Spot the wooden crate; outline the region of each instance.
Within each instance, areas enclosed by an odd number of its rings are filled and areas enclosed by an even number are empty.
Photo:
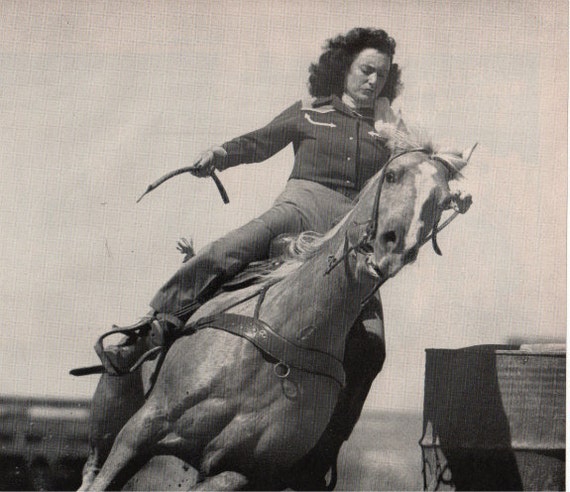
[[[426,354],[423,431],[420,443],[423,459],[424,490],[565,490],[565,394],[566,358],[564,346],[520,346],[486,345],[453,350],[447,349],[427,349]]]

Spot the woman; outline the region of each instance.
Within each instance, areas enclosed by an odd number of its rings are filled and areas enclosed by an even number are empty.
[[[213,170],[223,170],[240,164],[264,161],[292,142],[295,155],[293,170],[284,191],[266,213],[210,244],[183,265],[151,300],[152,313],[131,327],[147,328],[160,334],[180,325],[227,280],[253,261],[268,257],[271,240],[284,233],[294,233],[309,230],[324,233],[352,208],[354,199],[367,181],[386,163],[390,153],[377,133],[378,125],[401,123],[390,107],[400,88],[400,70],[393,60],[396,42],[383,30],[357,28],[329,40],[318,62],[310,65],[309,90],[312,100],[296,102],[264,127],[207,150],[196,160],[194,175],[207,178]],[[324,486],[324,476],[356,422],[373,379],[381,369],[385,356],[382,314],[379,298],[374,298],[364,310],[347,343],[345,362],[347,382],[331,423],[317,446],[292,475],[298,477],[295,488],[318,489]],[[130,415],[113,399],[113,395],[124,395],[123,391],[133,392],[132,378],[107,378],[103,376],[94,401],[93,419],[100,404],[100,414],[113,412],[115,426],[119,427]],[[92,441],[105,453],[111,442],[102,439],[114,435],[100,417],[101,425],[94,423]]]
[[[310,66],[309,90],[314,99],[296,102],[264,127],[203,152],[195,164],[195,176],[208,177],[214,169],[223,170],[240,164],[264,161],[292,142],[295,154],[294,167],[284,191],[276,200],[271,209],[259,217],[207,246],[183,266],[158,292],[150,303],[156,313],[167,313],[169,321],[184,321],[217,290],[221,283],[237,273],[250,262],[267,258],[271,240],[283,233],[293,233],[308,230],[325,233],[352,207],[352,201],[368,179],[378,171],[388,158],[388,151],[378,136],[374,125],[398,122],[390,107],[400,87],[398,66],[392,62],[396,43],[384,31],[358,28],[329,40],[319,62]]]

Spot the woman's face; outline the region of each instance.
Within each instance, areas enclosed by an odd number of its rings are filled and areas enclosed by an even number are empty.
[[[389,74],[391,63],[389,56],[373,48],[366,48],[358,54],[351,65],[345,80],[345,92],[352,97],[356,104],[360,106],[372,106],[385,85]]]

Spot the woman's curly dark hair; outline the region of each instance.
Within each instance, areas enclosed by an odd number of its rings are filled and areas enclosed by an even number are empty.
[[[309,68],[309,93],[316,97],[336,95],[341,97],[344,91],[345,78],[353,61],[361,51],[367,48],[373,48],[389,56],[392,61],[395,51],[396,41],[383,30],[370,28],[353,28],[345,35],[339,35],[326,41],[323,52],[319,58],[318,63],[312,63]],[[402,86],[400,79],[401,71],[397,63],[392,63],[386,83],[380,95],[389,99],[390,103],[397,97]]]

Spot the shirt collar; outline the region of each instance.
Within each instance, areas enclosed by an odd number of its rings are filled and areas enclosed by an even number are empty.
[[[370,120],[374,119],[373,115],[363,115],[359,112],[348,105],[339,97],[336,95],[329,96],[324,96],[316,97],[312,102],[312,107],[317,108],[325,106],[332,106],[335,110],[348,115],[352,117],[363,117]]]
[[[312,106],[316,108],[321,107],[327,105],[332,106],[336,110],[342,113],[347,114],[351,116],[355,116],[355,112],[348,106],[342,102],[341,98],[335,95],[325,96],[316,97],[312,103]]]

